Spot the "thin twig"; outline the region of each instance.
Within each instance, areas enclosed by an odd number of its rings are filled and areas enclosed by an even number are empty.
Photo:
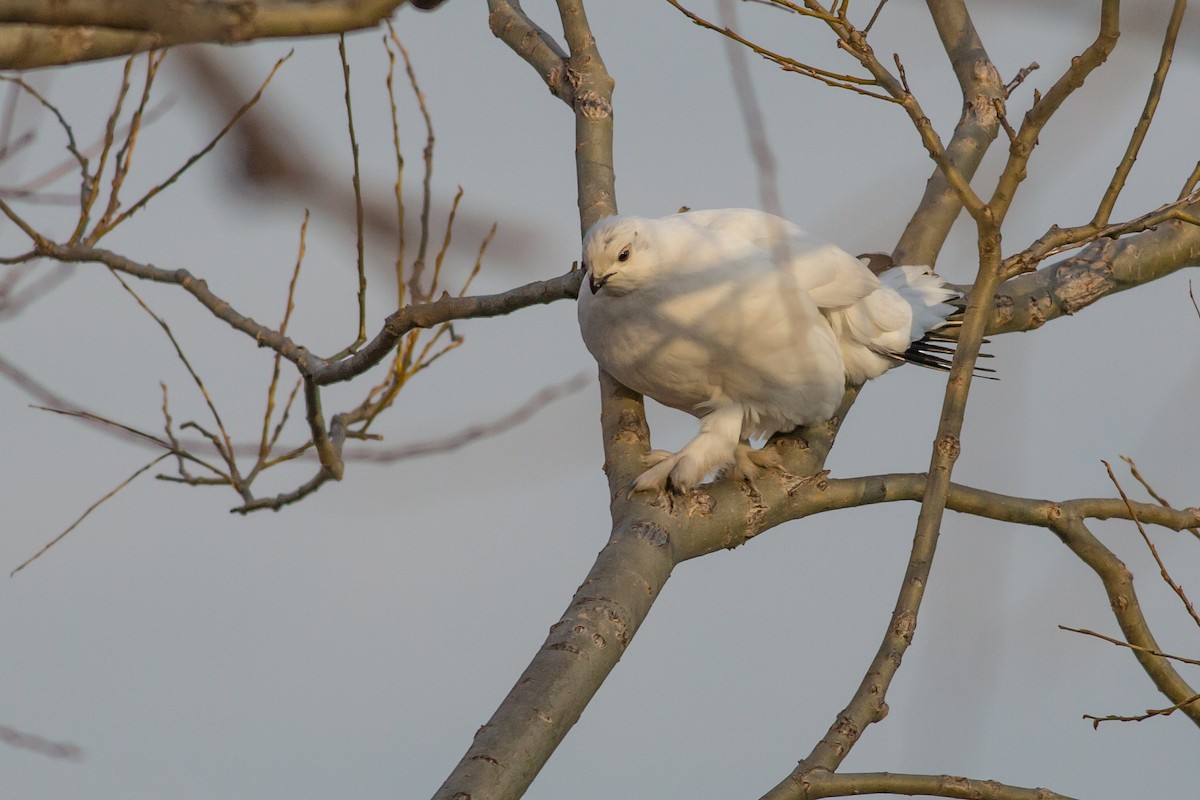
[[[141,467],[114,488],[92,504],[69,526],[46,544],[34,554],[20,564],[10,572],[10,577],[14,576],[58,543],[76,528],[93,511],[128,485],[135,479],[172,454],[168,451],[163,453]]]
[[[1138,530],[1151,553],[1160,571],[1160,576],[1176,594],[1197,626],[1200,627],[1200,617],[1182,587],[1174,581],[1161,558],[1155,546],[1137,516],[1130,507],[1131,516]],[[1110,465],[1107,461],[1102,460],[1111,481],[1116,488],[1122,500],[1128,505],[1129,499],[1117,479]]]
[[[1152,655],[1200,667],[1200,660],[1186,658],[1137,645],[1087,629],[1076,628],[1060,624],[1056,627],[1062,630],[1094,637],[1115,645],[1146,653]]]
[[[1040,68],[1040,65],[1036,62],[1032,62],[1026,67],[1022,68],[1016,73],[1011,81],[1004,86],[1004,94],[1005,98],[1011,97],[1012,93],[1021,85],[1032,72]]]
[[[170,341],[177,357],[188,372],[201,394],[220,432],[220,440],[214,435],[205,433],[211,438],[218,453],[226,463],[235,486],[240,482],[234,457],[232,451],[232,442],[213,401],[203,381],[190,362],[166,321],[154,312],[149,306],[115,270],[110,270],[110,274],[116,279],[125,291],[131,295],[142,309],[159,325]],[[204,432],[195,422],[189,424]]]
[[[1148,709],[1144,714],[1128,716],[1113,715],[1099,716],[1084,714],[1083,719],[1092,719],[1094,729],[1098,729],[1100,723],[1108,721],[1135,722],[1141,722],[1156,716],[1167,716],[1195,702],[1200,701],[1200,693],[1197,693],[1167,708],[1155,709]]]
[[[344,101],[352,160],[352,184],[355,202],[356,246],[356,264],[358,279],[358,324],[357,333],[353,343],[347,348],[346,352],[353,353],[366,339],[366,300],[367,282],[365,268],[364,208],[362,195],[359,153],[359,148],[354,125],[350,76],[350,70],[345,47],[345,34],[338,36],[338,51],[341,64],[344,84]]]
[[[4,190],[8,196],[25,201],[37,201],[45,196],[38,194],[42,189],[52,185],[78,167],[86,171],[87,157],[99,155],[103,146],[102,136],[90,145],[78,151],[74,150],[74,141],[69,141],[67,147],[70,157],[16,186]],[[170,96],[143,112],[140,122],[143,129],[162,118],[174,105],[176,101],[175,96]],[[127,136],[131,126],[127,123],[118,129],[117,134],[121,136]],[[51,194],[50,199],[57,201],[57,196]],[[0,76],[0,80],[9,79],[4,76]],[[76,203],[80,199],[75,197]]]
[[[726,54],[734,84],[734,93],[738,103],[756,172],[762,210],[782,216],[782,202],[779,194],[776,162],[768,139],[762,111],[754,85],[750,77],[744,49],[738,46],[732,38],[726,38]],[[719,6],[720,19],[727,30],[736,23],[736,7],[731,0],[725,0]],[[784,259],[777,259],[781,264]]]
[[[253,96],[240,107],[226,124],[205,146],[190,157],[174,172],[165,180],[152,188],[136,202],[106,225],[99,225],[87,236],[86,245],[93,246],[105,234],[115,228],[151,201],[154,197],[173,184],[193,165],[213,150],[216,146],[247,112],[257,104],[268,85],[281,66],[290,59],[294,51],[290,52],[278,60],[272,68]]]
[[[823,798],[868,795],[917,795],[925,797],[961,798],[965,800],[1072,800],[1068,797],[1042,788],[1028,788],[1004,784],[992,780],[974,779],[960,776],[893,773],[848,773],[817,770],[809,773],[772,797],[781,800],[816,800]]]
[[[1107,225],[1116,202],[1138,155],[1156,111],[1171,64],[1177,38],[1188,0],[1175,0],[1161,49],[1159,61],[1153,76],[1142,114],[1132,133],[1125,152],[1115,170],[1110,183],[1100,201],[1091,224],[1099,229]]]
[[[260,469],[270,453],[271,447],[281,432],[283,418],[272,437],[269,432],[275,407],[275,397],[281,370],[282,355],[276,351],[273,361],[272,374],[268,389],[259,449],[258,459],[255,467],[247,477],[250,481]],[[286,335],[287,329],[294,307],[295,293],[301,268],[306,250],[306,237],[310,214],[306,208],[300,231],[297,257],[288,288],[284,313],[279,329],[280,335]]]
[[[1129,467],[1131,474],[1156,501],[1166,508],[1174,508],[1166,499],[1159,495],[1156,491],[1141,474],[1133,460],[1129,456],[1121,455],[1120,457]],[[1200,538],[1200,529],[1192,527],[1187,529],[1191,533],[1198,538]],[[1198,315],[1200,315],[1200,308],[1197,308]],[[1190,291],[1190,281],[1189,283],[1189,293]]]
[[[389,43],[389,38],[397,39],[394,29],[389,20],[388,25],[389,36],[382,37],[389,64],[386,80],[386,87],[389,103],[396,176],[394,183],[394,198],[396,210],[396,253],[394,266],[397,288],[397,307],[405,305],[406,300],[407,281],[404,274],[406,241],[405,234],[405,207],[402,194],[405,160],[402,152],[395,87],[396,54]]]
[[[430,233],[430,216],[433,191],[431,186],[434,153],[436,140],[431,115],[407,50],[397,36],[393,41],[401,53],[410,85],[416,98],[426,131],[426,140],[423,152],[424,173],[422,181],[422,202],[420,216],[420,232],[417,250],[408,282],[410,295],[414,303],[429,299],[432,293],[424,291],[421,285],[421,279],[425,266],[426,256]]]
[[[97,225],[104,226],[108,224],[120,206],[120,196],[122,187],[131,167],[135,147],[149,102],[156,75],[167,51],[149,51],[146,55],[146,71],[141,98],[129,122],[125,127],[123,141],[115,156],[113,173],[110,184],[108,204]]]
[[[1039,140],[1040,133],[1069,96],[1082,86],[1088,75],[1105,61],[1114,47],[1119,36],[1120,8],[1119,0],[1101,0],[1099,29],[1095,39],[1080,55],[1073,58],[1065,72],[1043,96],[1035,92],[1035,102],[1025,115],[1009,152],[1009,156],[988,205],[992,215],[1001,220],[1005,217],[1019,186],[1027,175],[1028,161]]]
[[[436,295],[440,288],[440,281],[442,268],[445,257],[451,244],[455,218],[464,192],[463,188],[459,186],[452,202],[445,228],[443,242],[435,257],[434,269],[431,278],[429,292],[431,296]]]
[[[864,34],[869,33],[872,28],[879,17],[888,0],[880,0],[866,25],[862,28]]]
[[[1200,162],[1198,162],[1189,175],[1177,199],[1182,200],[1195,193],[1197,185],[1200,181]]]
[[[684,7],[676,0],[666,0],[697,25],[726,37],[779,66],[786,71],[794,72],[819,81],[831,87],[845,89],[872,98],[889,102],[900,102],[896,98],[883,93],[872,91],[863,87],[878,85],[877,79],[861,77],[829,71],[801,62],[765,48],[741,36],[729,28],[712,23]],[[806,16],[818,16],[803,11]]]
[[[130,87],[130,72],[136,56],[131,55],[125,61],[122,79],[116,102],[106,124],[99,160],[94,175],[88,175],[85,168],[83,176],[83,190],[79,216],[75,229],[67,241],[75,244],[83,237],[90,219],[90,211],[99,195],[101,178],[114,141],[115,132],[125,98]]]

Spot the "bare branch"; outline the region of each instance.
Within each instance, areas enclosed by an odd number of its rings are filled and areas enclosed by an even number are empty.
[[[453,320],[504,315],[526,307],[576,297],[582,277],[581,271],[572,271],[553,279],[534,282],[499,294],[459,297],[444,296],[432,302],[402,308],[388,317],[380,333],[369,343],[353,355],[334,363],[319,362],[306,352],[290,357],[287,351],[283,352],[285,358],[295,361],[302,371],[307,370],[322,385],[348,380],[376,365],[392,351],[402,335],[415,328],[429,328]]]
[[[993,781],[946,775],[930,775],[891,773],[836,773],[823,770],[815,770],[786,785],[780,785],[764,796],[763,800],[815,800],[822,798],[879,794],[916,795],[936,797],[959,798],[966,800],[1072,800],[1066,796],[1041,788],[1023,788]]]
[[[104,58],[194,42],[236,43],[266,38],[339,34],[375,26],[392,14],[405,0],[248,0],[236,3],[196,3],[189,0],[116,0],[107,3],[94,0],[60,0],[49,5],[41,0],[15,0],[0,5],[0,69],[26,69]]]
[[[1120,559],[1091,534],[1079,515],[1067,512],[1065,508],[1062,516],[1053,523],[1052,528],[1069,548],[1096,573],[1104,585],[1112,610],[1127,642],[1137,646],[1132,650],[1143,669],[1163,694],[1180,708],[1196,725],[1200,726],[1200,702],[1196,698],[1197,692],[1178,674],[1168,659],[1152,654],[1161,651],[1148,626],[1133,588],[1133,578]]]
[[[489,25],[491,32],[534,68],[552,93],[570,107],[574,107],[575,86],[568,77],[566,63],[568,56],[547,32],[536,24],[525,14],[518,0],[489,0]]]
[[[1008,160],[988,205],[996,219],[1004,219],[1019,185],[1025,179],[1027,164],[1041,132],[1050,119],[1068,97],[1081,87],[1090,73],[1104,62],[1116,44],[1119,34],[1119,0],[1102,0],[1099,31],[1095,40],[1082,54],[1073,58],[1067,70],[1045,95],[1037,98],[1025,117],[1011,146]]]
[[[1096,716],[1088,714],[1083,715],[1083,719],[1092,719],[1094,728],[1098,728],[1100,723],[1108,721],[1141,722],[1156,716],[1169,716],[1174,712],[1191,704],[1200,701],[1200,692],[1167,708],[1153,709],[1148,709],[1144,714],[1128,716],[1111,715],[1107,716]]]
[[[786,71],[796,73],[819,81],[831,87],[845,89],[875,99],[890,102],[900,102],[895,98],[883,93],[869,90],[863,87],[880,85],[876,79],[860,77],[828,71],[799,61],[770,50],[740,36],[727,25],[717,25],[703,18],[684,7],[676,0],[666,0],[698,26],[717,33],[751,50],[765,59],[774,63]],[[805,16],[819,16],[805,11]]]
[[[220,439],[214,436],[210,436],[218,453],[228,466],[231,482],[237,487],[241,483],[232,449],[232,442],[214,402],[200,376],[190,362],[166,321],[156,314],[116,271],[110,272],[125,291],[132,296],[139,306],[153,319],[168,338],[179,360],[188,372],[204,400],[220,432]]]
[[[284,63],[292,57],[292,51],[277,61],[252,97],[243,104],[220,131],[200,150],[187,159],[180,167],[165,180],[151,189],[130,207],[114,218],[101,220],[86,238],[85,243],[92,247],[104,235],[119,225],[146,205],[150,200],[177,181],[187,170],[210,152],[251,108],[256,105],[275,74]],[[96,174],[98,179],[101,166]],[[81,218],[81,227],[85,222]]]
[[[966,181],[970,181],[998,132],[997,123],[1004,120],[1004,99],[1006,95],[1001,79],[985,49],[962,0],[929,0],[930,13],[960,85],[963,98],[963,111],[945,151],[945,158],[956,167]],[[897,264],[933,264],[954,222],[962,208],[962,199],[939,166],[929,178],[922,199],[891,255]]]
[[[1106,461],[1101,461],[1105,466],[1108,475],[1123,500],[1130,509],[1131,517],[1160,570],[1160,575],[1164,581],[1174,591],[1197,626],[1200,627],[1200,618],[1188,597],[1181,586],[1174,581],[1161,558],[1157,549],[1148,535],[1130,504],[1130,501],[1113,472],[1110,464]]]
[[[367,281],[365,270],[364,212],[359,157],[359,147],[355,130],[351,96],[350,67],[346,54],[344,33],[338,40],[338,49],[344,85],[344,101],[352,161],[352,184],[355,202],[356,250],[356,264],[358,279],[358,324],[356,336],[352,344],[346,349],[351,353],[366,341],[366,303]]]
[[[1057,317],[1073,314],[1109,295],[1145,284],[1185,267],[1200,265],[1200,227],[1180,221],[1167,221],[1150,230],[1114,241],[1105,239],[1094,242],[1072,257],[1007,281],[996,294],[988,334],[1034,329]]]
[[[1133,650],[1139,650],[1160,657],[1200,667],[1200,660],[1187,658],[1145,648],[1087,629],[1075,628],[1059,624],[1057,627],[1062,630],[1078,633],[1100,639],[1115,645]]]
[[[674,567],[666,529],[648,522],[655,515],[647,509],[648,515],[631,514],[615,524],[613,534],[567,611],[491,719],[478,731],[465,755],[434,796],[440,800],[466,797],[518,797],[524,792],[616,664]],[[576,164],[581,230],[616,211],[612,149],[612,81],[599,54],[581,0],[558,0],[559,14],[570,53],[564,72],[570,75],[574,93],[570,96],[576,124]],[[556,78],[544,71],[544,60],[551,47],[514,3],[490,0],[493,28],[515,52],[534,65],[553,90]],[[640,398],[630,397],[602,374],[602,429],[617,424],[645,426]],[[606,464],[624,472],[638,462],[634,453],[611,448],[606,437]],[[609,398],[619,395],[632,406],[619,422],[612,417]],[[497,25],[497,11],[506,11],[515,25],[507,28]],[[566,275],[577,292],[580,273]]]
[[[47,543],[40,549],[10,572],[11,577],[39,558],[46,552],[73,531],[93,511],[128,485],[139,476],[172,454],[168,450],[144,465],[98,500],[93,503],[70,525]]]
[[[1120,457],[1129,467],[1132,477],[1137,480],[1152,498],[1161,505],[1167,508],[1172,508],[1172,505],[1163,497],[1159,495],[1146,479],[1142,476],[1135,463],[1130,457],[1122,455]],[[1189,532],[1195,537],[1200,538],[1200,529],[1194,528],[1188,528]],[[1196,313],[1200,314],[1200,308],[1198,308]]]
[[[1160,99],[1167,74],[1170,68],[1177,38],[1187,4],[1186,0],[1176,0],[1168,24],[1160,54],[1160,59],[1154,74],[1142,114],[1132,133],[1129,143],[1100,202],[1091,224],[1100,229],[1107,225],[1119,195],[1133,166],[1152,121]]]

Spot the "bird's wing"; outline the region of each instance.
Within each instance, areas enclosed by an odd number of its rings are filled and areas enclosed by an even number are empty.
[[[786,266],[795,281],[796,288],[806,291],[818,308],[825,310],[847,307],[875,291],[880,285],[878,278],[857,259],[838,247],[808,234],[793,223],[772,214],[751,209],[715,209],[684,212],[675,216],[678,220],[712,231],[745,239],[764,251],[772,264]]]

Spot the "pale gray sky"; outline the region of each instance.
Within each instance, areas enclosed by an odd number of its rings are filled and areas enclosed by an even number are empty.
[[[409,798],[433,794],[556,621],[610,530],[594,387],[548,406],[535,421],[457,452],[386,466],[351,464],[345,480],[278,514],[230,515],[234,494],[140,479],[20,575],[0,582],[0,723],[85,749],[78,764],[0,745],[0,784],[8,798]],[[907,556],[916,505],[865,508],[787,524],[736,550],[681,565],[623,660],[529,792],[529,798],[756,797],[791,771],[851,697],[887,623]],[[948,515],[914,647],[889,695],[891,714],[856,746],[845,769],[965,774],[1092,798],[1193,797],[1199,774],[1194,726],[1179,717],[1092,729],[1082,713],[1132,713],[1168,704],[1125,651],[1057,629],[1058,623],[1116,633],[1100,583],[1048,532]],[[1026,335],[998,337],[990,347],[1004,380],[974,387],[956,479],[985,489],[1057,499],[1113,493],[1100,461],[1130,454],[1168,499],[1200,503],[1195,393],[1200,387],[1200,325],[1182,272]],[[488,292],[562,273],[578,255],[571,115],[525,64],[489,35],[481,3],[452,2],[433,14],[398,13],[395,25],[414,56],[439,136],[435,183],[443,202],[464,185],[463,215],[500,222],[499,259],[489,259],[474,289]],[[590,19],[616,87],[618,203],[624,212],[657,215],[688,207],[756,206],[759,194],[720,39],[691,25],[665,3],[594,2]],[[277,320],[305,206],[315,212],[292,332],[316,349],[337,350],[354,331],[353,231],[310,197],[274,197],[267,206],[228,184],[221,149],[109,240],[108,247],[162,267],[188,267],[255,318]],[[777,159],[784,214],[852,252],[891,249],[932,167],[898,108],[827,88],[754,60],[751,66]],[[158,380],[170,383],[175,419],[203,418],[203,407],[160,331],[101,269],[90,266],[0,331],[0,352],[70,399],[129,423],[160,430]],[[1089,219],[1143,103],[1169,4],[1144,2],[1126,9],[1128,37],[1046,132],[1004,236],[1009,252],[1058,224]],[[502,415],[542,387],[595,367],[579,341],[572,303],[459,325],[468,342],[409,385],[381,430],[393,444],[425,439]],[[14,568],[149,457],[74,421],[27,409],[28,396],[2,380],[0,567]],[[924,469],[943,394],[939,374],[905,367],[865,389],[829,461],[836,476]],[[1003,75],[1040,62],[1009,108],[1022,109],[1095,34],[1096,2],[971,4],[978,28]],[[271,361],[171,287],[138,287],[172,324],[235,431],[254,438]],[[1158,116],[1117,214],[1135,214],[1173,198],[1197,159],[1197,24],[1186,26]],[[336,43],[301,41],[264,101],[346,187],[349,171]],[[943,135],[958,117],[959,94],[922,3],[891,2],[876,27],[879,52],[899,51],[914,90]],[[350,39],[366,185],[382,195],[391,187],[390,135],[379,33]],[[176,103],[143,137],[140,181],[155,183],[220,127],[167,58],[163,87]],[[1161,581],[1132,525],[1112,522],[1093,529],[1134,569],[1142,602],[1164,647],[1197,658],[1197,632]],[[35,75],[89,141],[117,89],[117,63]],[[747,28],[799,57],[840,70],[851,66],[818,25],[748,4],[739,10]],[[293,43],[269,42],[219,52],[253,84]],[[1194,538],[1152,532],[1183,586],[1200,586]],[[974,272],[971,230],[961,224],[938,263],[945,278],[966,283]],[[32,153],[0,174],[11,185],[58,156],[61,139],[47,123]],[[655,444],[680,445],[695,429],[691,417],[651,407]],[[405,99],[406,154],[416,168],[421,134],[415,108]],[[526,2],[527,12],[554,32],[553,3]],[[451,267],[460,275],[478,241],[461,241]],[[0,232],[4,255],[24,248],[10,225]],[[390,310],[383,290],[370,307],[371,327]],[[997,170],[1000,145],[977,178],[982,187]],[[280,490],[306,478],[308,466],[280,477]],[[356,397],[357,389],[331,393],[327,409]]]

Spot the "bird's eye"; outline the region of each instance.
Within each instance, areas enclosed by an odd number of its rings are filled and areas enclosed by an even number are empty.
[[[618,262],[625,262],[629,260],[630,254],[630,248],[627,244],[620,252],[618,256]]]

